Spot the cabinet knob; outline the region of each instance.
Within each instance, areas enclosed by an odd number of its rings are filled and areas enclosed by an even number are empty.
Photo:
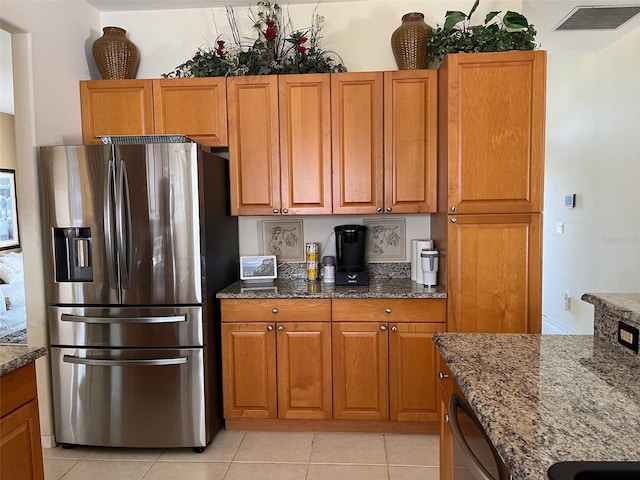
[[[391,308],[387,308],[386,307],[385,312],[388,314],[392,313],[392,309]]]
[[[391,332],[396,332],[398,331],[398,327],[396,326],[392,326],[391,330],[393,331]]]
[[[456,212],[457,210],[457,206],[453,205],[455,206],[451,206],[450,210],[453,212]]]
[[[274,214],[278,214],[279,213],[278,209],[274,208],[273,211]]]
[[[380,328],[381,331],[386,331],[387,329],[388,328],[384,325],[381,325]]]
[[[283,215],[284,214],[288,214],[288,208],[287,210],[286,208],[282,210]]]
[[[449,378],[449,375],[444,373],[441,370],[438,375],[440,380],[442,380],[446,378]]]
[[[378,213],[382,212],[383,208],[382,210],[382,207],[378,207],[377,210]]]
[[[280,324],[277,328],[278,331],[282,331],[284,330],[284,326],[281,325]]]
[[[392,210],[392,207],[386,207],[386,211],[389,212],[393,211]]]
[[[272,325],[268,325],[267,327],[267,331],[273,331],[273,327]]]
[[[452,218],[451,219],[451,223],[457,223],[458,221],[459,220],[455,217],[454,217]]]
[[[278,313],[278,309],[277,308],[273,308],[272,311],[273,314],[277,314]]]
[[[449,414],[445,414],[445,415],[444,419],[445,423],[449,423]]]

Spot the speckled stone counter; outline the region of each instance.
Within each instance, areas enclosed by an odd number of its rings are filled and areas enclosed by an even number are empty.
[[[248,299],[259,298],[351,298],[355,299],[362,298],[447,298],[446,291],[443,287],[429,288],[411,281],[410,279],[392,279],[372,278],[368,286],[339,286],[318,281],[314,282],[308,282],[303,279],[277,279],[273,284],[252,284],[240,281],[236,282],[217,293],[217,298],[225,299],[234,298],[244,298]]]
[[[603,338],[614,344],[618,345],[617,339],[618,335],[618,322],[622,321],[636,328],[640,328],[640,293],[586,293],[580,298],[583,300],[594,305],[594,334]],[[633,353],[630,349],[627,352]]]
[[[34,361],[42,356],[46,355],[47,351],[48,350],[44,347],[10,346],[0,346],[0,376],[5,375]]]
[[[559,461],[581,460],[598,461],[640,461],[640,360],[601,338],[589,336],[442,333],[434,335],[436,345],[514,479],[545,480],[548,467]]]

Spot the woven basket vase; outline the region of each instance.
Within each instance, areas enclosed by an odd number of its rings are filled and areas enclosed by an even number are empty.
[[[137,48],[126,36],[126,30],[119,27],[109,26],[103,28],[103,36],[99,38],[93,43],[92,48],[93,55],[102,79],[130,79],[135,78],[139,57],[139,53]]]
[[[417,12],[411,12],[402,16],[402,23],[393,33],[391,39],[391,45],[397,65],[400,70],[427,68],[427,43],[433,34],[432,27],[424,22],[424,14]]]

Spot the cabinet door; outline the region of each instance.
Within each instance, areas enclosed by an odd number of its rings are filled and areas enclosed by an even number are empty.
[[[439,70],[441,88],[444,95],[440,108],[446,114],[441,121],[441,148],[445,148],[448,159],[448,209],[457,208],[457,213],[530,213],[542,211],[543,193],[543,167],[544,157],[546,52],[542,51],[515,52],[448,55]]]
[[[222,357],[224,414],[225,418],[276,418],[277,411],[276,394],[276,350],[274,324],[268,323],[234,324],[222,324]]]
[[[404,70],[402,71],[384,72],[384,96],[385,100],[384,117],[385,146],[384,173],[385,213],[427,213],[436,211],[437,143],[437,70]]]
[[[279,75],[279,106],[282,214],[332,214],[331,165],[331,127],[330,74],[306,74],[304,75]]]
[[[359,72],[357,73],[340,73],[331,75],[333,191],[333,214],[370,214],[383,212],[383,72]]]
[[[334,419],[371,420],[388,420],[389,415],[388,394],[388,340],[386,323],[332,323]]]
[[[280,178],[278,116],[278,89],[277,76],[273,75],[234,77],[227,79],[228,126],[229,144],[231,205],[232,215],[269,215],[280,214],[281,203],[280,196]]]
[[[541,333],[541,214],[521,215],[468,215],[450,216],[448,227],[448,330],[460,332],[504,333]]]
[[[44,475],[37,400],[33,399],[21,407],[0,419],[0,470],[0,478],[5,479],[36,480],[44,480]]]
[[[195,78],[161,79],[153,80],[154,120],[155,134],[178,134],[187,136],[203,145],[212,146],[227,146],[227,119],[226,86],[225,78]]]
[[[98,81],[80,81],[80,88],[83,144],[98,144],[102,143],[96,136],[123,135],[145,135],[154,134],[152,80],[102,80]]]
[[[432,339],[435,332],[445,332],[444,324],[404,323],[391,324],[390,325],[389,342],[389,374],[390,396],[390,421],[417,421],[438,422],[440,399],[437,374],[438,364],[438,354]]]
[[[331,354],[331,323],[284,323],[277,325],[277,366],[278,388],[278,418],[291,419],[330,419],[332,415]]]

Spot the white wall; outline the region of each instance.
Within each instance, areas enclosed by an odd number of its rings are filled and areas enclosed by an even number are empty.
[[[572,331],[590,334],[593,330],[593,307],[579,299],[584,292],[640,292],[640,82],[640,27],[619,40],[596,53],[562,52],[549,52],[548,70],[547,141],[545,196],[543,312]],[[576,207],[570,210],[563,207],[564,193],[577,193]],[[572,297],[571,310],[565,311],[562,297],[566,290]],[[557,222],[565,223],[565,234],[556,234]]]
[[[37,146],[48,144],[61,144],[81,141],[81,131],[78,80],[87,76],[88,65],[85,54],[86,41],[92,28],[98,30],[99,14],[84,2],[74,1],[3,0],[0,12],[0,26],[12,34],[15,99],[15,115],[17,166],[17,192],[20,209],[21,246],[24,253],[28,335],[30,346],[48,345],[44,291],[39,186],[37,159]],[[41,427],[44,446],[51,446],[54,434],[48,357],[43,357],[36,362],[37,371]]]

